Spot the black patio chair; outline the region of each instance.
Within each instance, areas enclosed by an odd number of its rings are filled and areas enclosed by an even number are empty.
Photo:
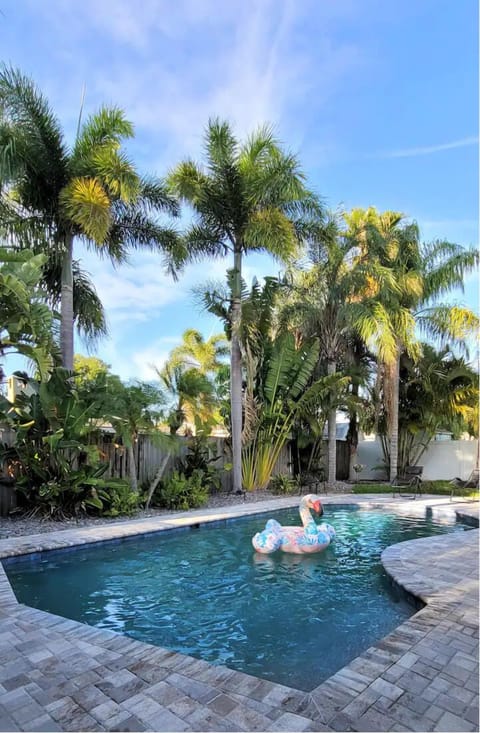
[[[479,468],[474,469],[466,480],[462,480],[461,478],[457,477],[453,479],[450,483],[452,487],[450,495],[450,500],[454,497],[455,492],[464,490],[465,489],[479,489]],[[462,496],[461,492],[459,495]]]
[[[405,469],[404,474],[398,474],[393,480],[391,484],[393,489],[393,498],[398,492],[398,495],[404,498],[416,498],[417,496],[422,494],[422,482],[423,466],[407,466]],[[402,489],[407,488],[411,490],[408,494],[402,493]]]
[[[326,494],[326,482],[322,471],[315,474],[301,472],[297,478],[299,493],[299,495],[303,493],[313,493],[317,494],[322,493]]]

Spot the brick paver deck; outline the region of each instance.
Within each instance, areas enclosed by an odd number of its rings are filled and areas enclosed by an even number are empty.
[[[0,563],[0,731],[401,731],[478,731],[478,530],[399,543],[385,550],[381,558],[388,573],[406,591],[426,603],[425,607],[310,693],[306,693],[92,627],[18,604]],[[272,510],[297,503],[297,497],[207,511],[200,511],[0,541],[0,558],[172,528],[177,526]],[[453,503],[435,496],[415,501],[368,496],[325,496],[324,503],[387,506],[405,514],[463,515],[478,525],[478,504]]]

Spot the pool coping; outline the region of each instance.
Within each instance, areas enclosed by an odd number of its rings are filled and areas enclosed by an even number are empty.
[[[307,693],[209,663],[19,604],[0,562],[0,645],[5,627],[10,644],[15,648],[15,635],[30,634],[37,641],[38,653],[26,661],[22,690],[35,704],[36,682],[30,680],[42,677],[41,647],[53,637],[63,639],[70,651],[76,645],[96,663],[90,670],[99,678],[112,673],[112,652],[117,669],[141,679],[141,659],[154,666],[167,688],[182,689],[184,700],[169,704],[154,683],[116,704],[115,713],[106,718],[102,706],[76,702],[75,674],[70,676],[73,688],[67,695],[69,677],[61,667],[66,684],[43,709],[48,730],[114,730],[120,716],[136,719],[135,730],[474,730],[478,719],[478,604],[478,531],[473,531],[409,541],[388,547],[382,554],[383,565],[394,583],[427,605],[308,694]],[[277,510],[298,505],[299,496],[220,508],[162,515],[157,517],[0,540],[0,559],[159,532]],[[332,495],[321,497],[326,507],[330,504],[389,509],[398,513],[468,518],[478,526],[478,504],[429,496],[412,501],[376,495]],[[0,676],[0,708],[16,727],[11,730],[32,730],[12,706],[12,678]],[[88,684],[93,702],[97,699],[103,684],[93,677]],[[122,667],[125,658],[139,662]],[[420,706],[414,693],[420,689],[422,697]],[[65,717],[65,706],[76,713]],[[465,692],[465,683],[474,688]]]

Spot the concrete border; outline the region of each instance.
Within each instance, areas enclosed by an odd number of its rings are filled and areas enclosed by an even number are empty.
[[[381,558],[392,580],[427,606],[308,694],[234,671],[18,604],[0,563],[0,730],[223,730],[429,730],[474,731],[478,728],[478,530],[464,533],[404,542],[386,549]],[[298,496],[213,510],[163,515],[159,517],[4,540],[0,541],[0,558],[132,536],[264,512],[298,504]],[[425,497],[416,501],[392,500],[389,496],[333,495],[322,498],[325,504],[354,504],[364,507],[393,509],[398,513],[452,517],[461,514],[478,523],[478,505],[472,502],[459,504],[437,497]]]

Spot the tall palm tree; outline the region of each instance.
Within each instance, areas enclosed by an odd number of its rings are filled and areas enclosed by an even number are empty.
[[[381,304],[363,302],[365,291],[370,281],[380,283],[383,289],[389,290],[395,286],[390,270],[377,261],[366,261],[358,257],[358,241],[346,233],[339,215],[330,214],[325,223],[320,222],[306,247],[308,269],[292,271],[293,292],[282,308],[281,319],[285,324],[298,329],[305,336],[315,336],[319,339],[321,363],[328,376],[336,375],[340,361],[345,357],[349,342],[365,328],[365,324],[375,315],[376,320],[387,320],[387,314],[383,312]],[[336,411],[344,401],[345,395],[333,391],[327,420],[328,438],[328,485],[334,486],[336,479]]]
[[[133,127],[120,109],[103,107],[83,124],[79,123],[76,138],[71,148],[67,143],[59,122],[46,99],[31,80],[15,69],[3,66],[0,72],[0,187],[4,210],[19,214],[30,230],[41,228],[47,234],[50,263],[48,271],[53,297],[57,298],[60,290],[61,316],[60,340],[63,364],[70,371],[73,367],[74,283],[73,247],[76,236],[117,262],[125,261],[127,247],[149,247],[162,249],[172,256],[174,265],[182,255],[175,232],[161,227],[155,219],[155,214],[162,211],[176,214],[176,205],[158,180],[142,179],[121,148],[123,141],[133,136]]]
[[[193,208],[195,220],[186,233],[185,240],[187,247],[205,252],[213,256],[226,255],[229,251],[233,256],[232,291],[231,398],[233,468],[233,490],[240,493],[242,486],[241,451],[242,416],[242,347],[240,338],[242,263],[243,255],[249,252],[266,251],[281,259],[288,259],[295,250],[299,240],[305,232],[305,217],[321,214],[321,208],[316,198],[305,186],[305,179],[295,155],[283,151],[269,128],[261,128],[242,143],[236,139],[228,123],[212,119],[207,126],[204,140],[205,164],[200,165],[191,160],[182,161],[171,173],[169,179],[172,191]]]
[[[478,319],[468,308],[436,301],[439,297],[457,287],[463,288],[464,275],[478,264],[478,253],[472,249],[465,249],[458,245],[443,241],[426,244],[421,242],[417,223],[407,221],[401,213],[388,211],[380,213],[371,208],[367,210],[355,209],[348,218],[350,234],[358,243],[360,260],[379,263],[391,271],[394,280],[393,287],[385,288],[372,279],[359,304],[359,309],[370,309],[371,317],[359,319],[361,337],[378,355],[384,374],[384,394],[389,439],[390,481],[396,477],[398,468],[398,439],[400,358],[405,352],[415,360],[421,355],[421,348],[416,329],[443,345],[447,341],[464,349],[468,338],[478,327]],[[382,306],[380,319],[372,305]]]

